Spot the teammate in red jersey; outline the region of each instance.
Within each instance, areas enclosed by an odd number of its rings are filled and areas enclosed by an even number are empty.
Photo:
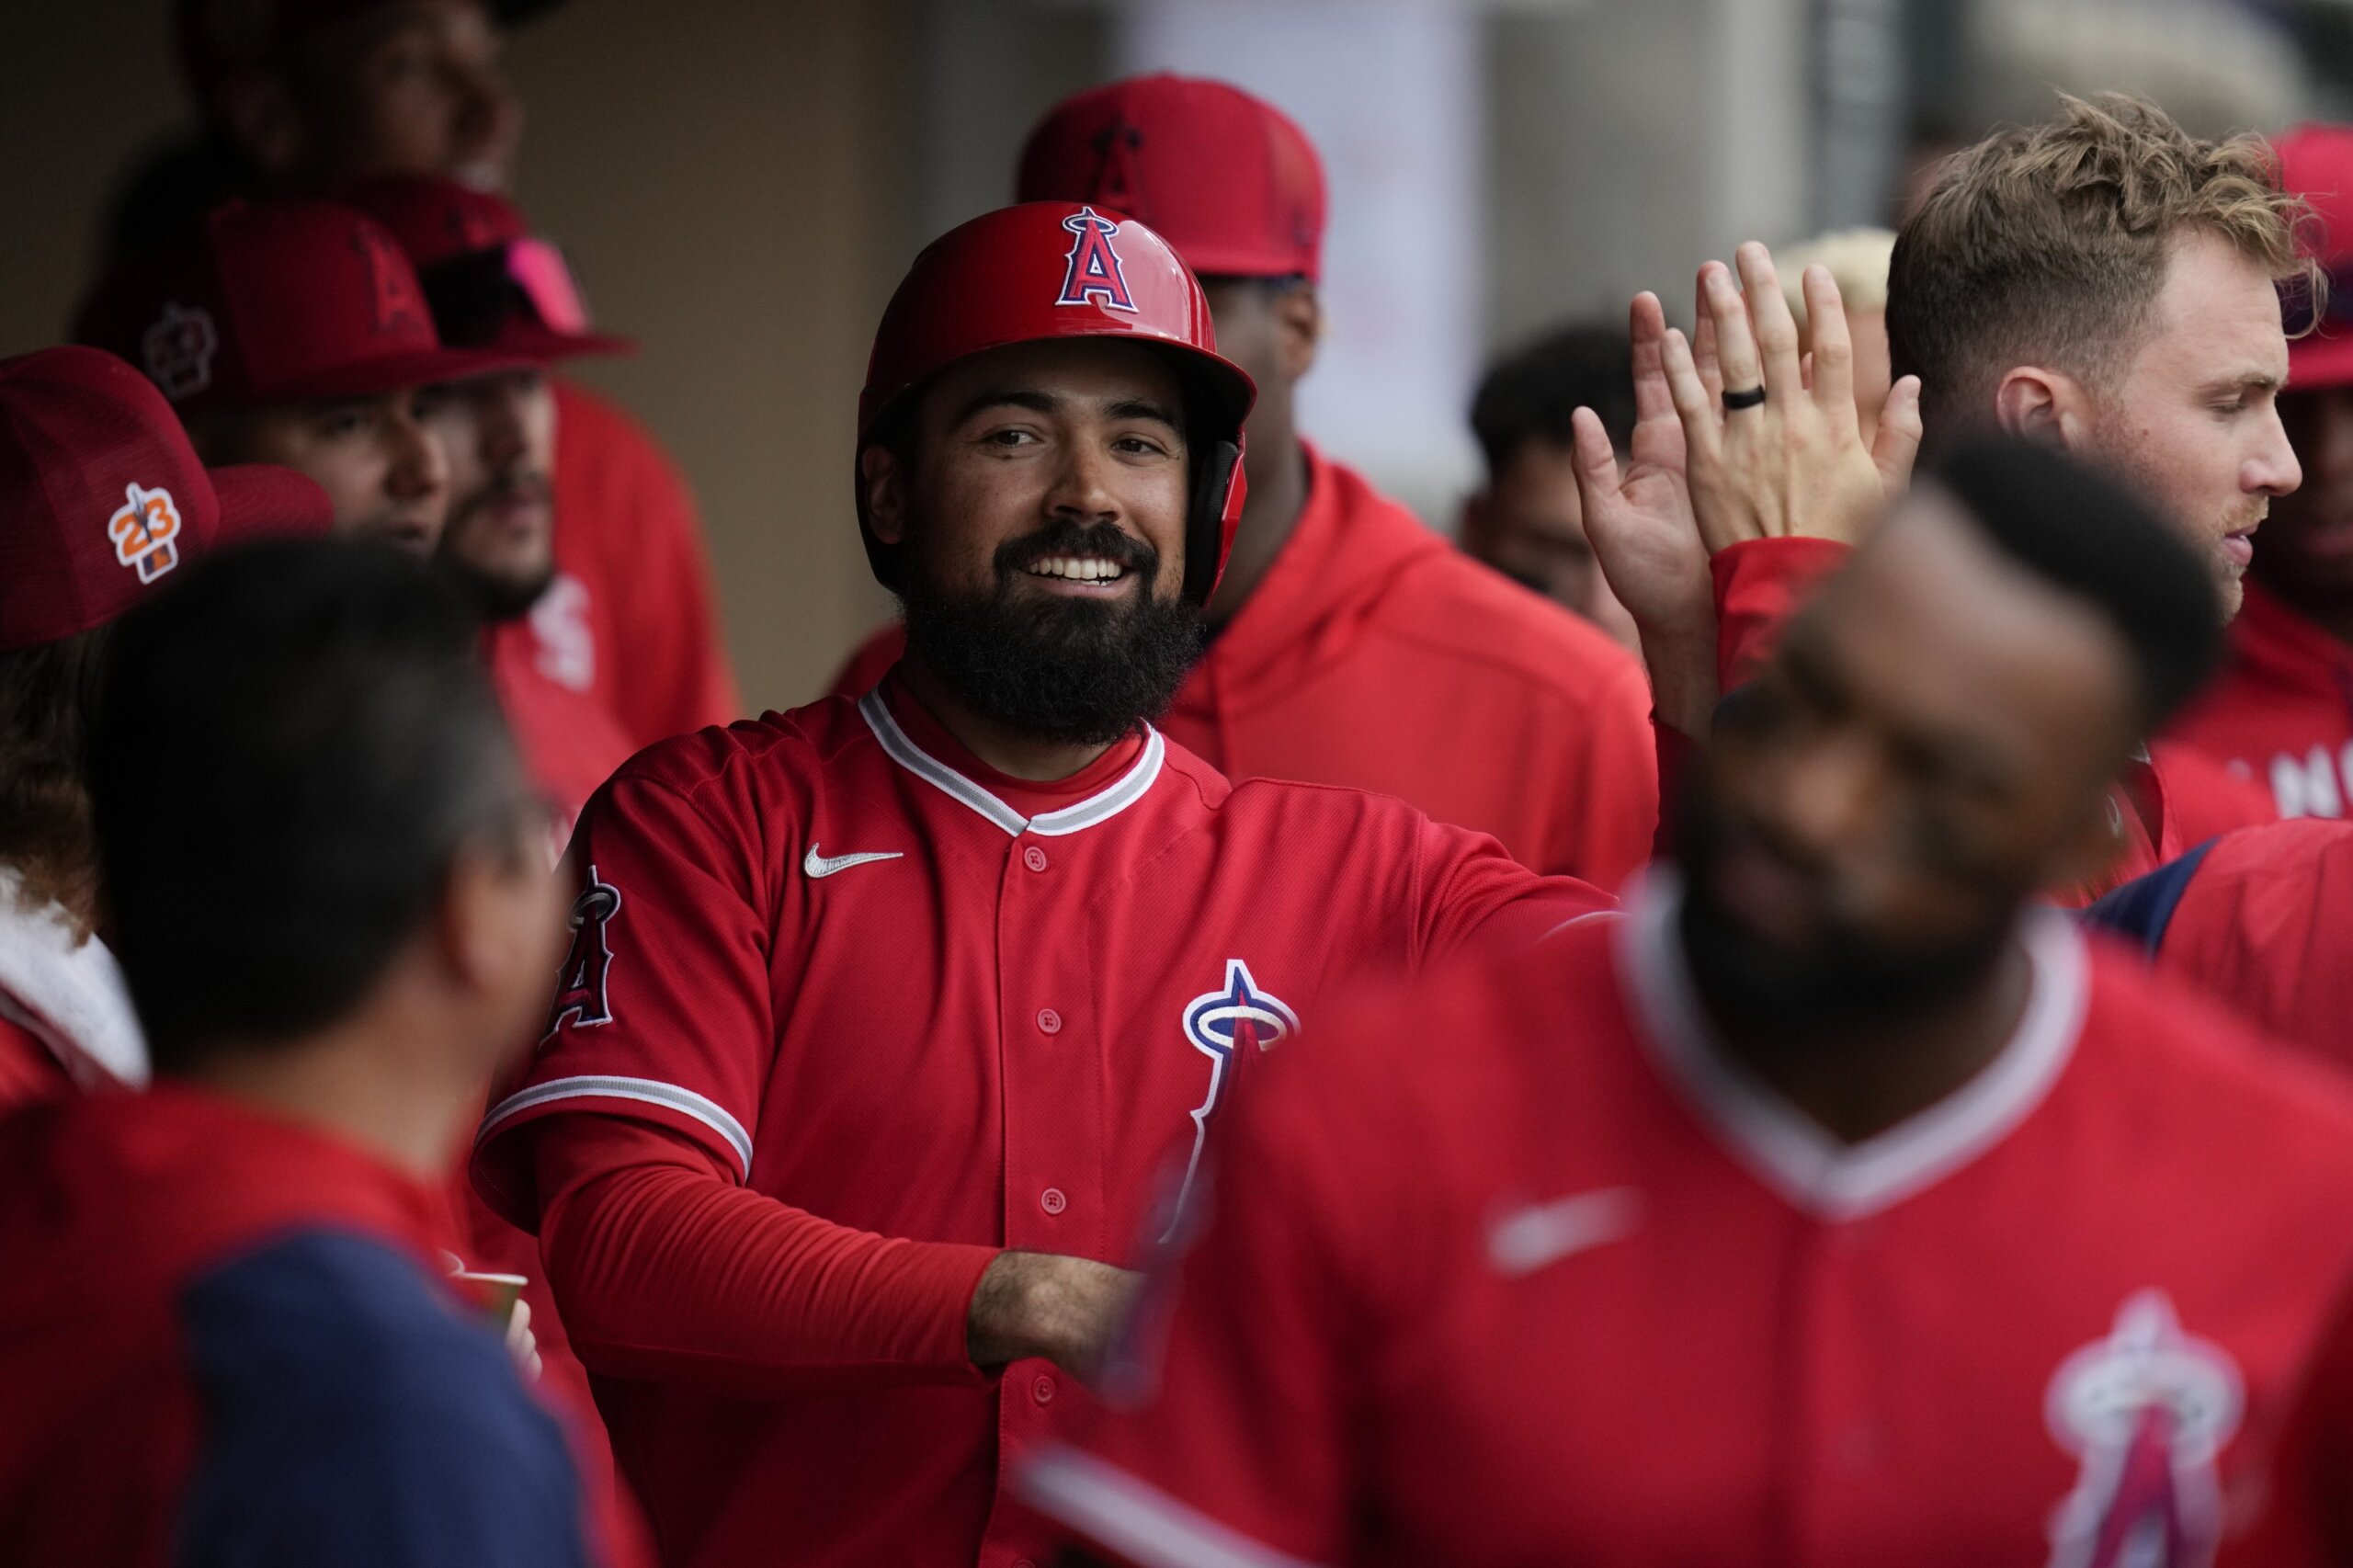
[[[0,1539],[10,1560],[124,1568],[171,1562],[569,1566],[605,1560],[608,1521],[588,1519],[559,1427],[528,1393],[497,1335],[446,1278],[438,1182],[477,1105],[481,1081],[520,1037],[557,942],[559,903],[540,855],[541,818],[471,650],[474,621],[460,596],[394,553],[315,540],[247,547],[192,564],[113,626],[88,773],[111,930],[153,1052],[158,1085],[148,1094],[61,1097],[0,1124]]]
[[[2296,493],[2279,498],[2255,543],[2244,610],[2233,626],[2232,654],[2216,684],[2172,727],[2174,738],[2225,762],[2269,791],[2281,816],[2342,817],[2353,797],[2353,129],[2306,125],[2276,142],[2282,186],[2305,197],[2320,216],[2321,262],[2329,282],[2319,320],[2294,322],[2310,332],[2290,341],[2290,386],[2279,397],[2281,417],[2302,462],[2305,483]],[[2297,317],[2312,316],[2307,299],[2291,302]]]
[[[1018,199],[1082,201],[1136,217],[1165,235],[1204,282],[1222,347],[1259,389],[1249,424],[1249,497],[1224,579],[1205,610],[1212,637],[1163,721],[1168,735],[1232,778],[1290,778],[1394,793],[1440,821],[1493,834],[1527,865],[1612,886],[1646,857],[1656,817],[1648,696],[1638,662],[1588,623],[1506,583],[1296,434],[1292,391],[1313,366],[1321,320],[1316,295],[1325,199],[1320,162],[1302,132],[1270,105],[1218,82],[1154,74],[1089,90],[1057,105],[1034,130],[1019,161]],[[872,686],[904,644],[896,626],[873,638],[835,680],[835,692],[858,696]]]
[[[550,365],[573,357],[630,351],[633,344],[595,332],[560,251],[530,233],[511,203],[448,180],[390,176],[348,187],[344,199],[384,223],[415,264],[438,328],[447,342],[524,357],[514,368],[444,387],[432,419],[449,461],[451,500],[438,557],[465,582],[491,621],[487,653],[504,709],[537,778],[563,811],[558,831],[566,835],[580,805],[639,744],[618,713],[616,641],[611,629],[582,612],[594,599],[579,579],[558,566],[568,506],[557,482],[562,412]]]
[[[1488,837],[1435,824],[1398,801],[1326,786],[1228,781],[1145,722],[1184,676],[1238,511],[1247,378],[1215,353],[1206,299],[1171,247],[1143,226],[1078,203],[1010,207],[958,228],[918,257],[881,322],[860,407],[857,498],[876,572],[906,603],[911,651],[876,690],[664,744],[631,761],[589,806],[573,846],[582,891],[548,1037],[524,1084],[486,1119],[475,1171],[486,1195],[537,1232],[576,1347],[597,1378],[616,1450],[673,1563],[1034,1561],[1042,1540],[997,1507],[1002,1466],[1069,1417],[1131,1278],[1109,1264],[1182,1210],[1187,1165],[1259,1053],[1316,1020],[1351,978],[1408,972],[1470,947],[1524,944],[1608,903],[1587,884],[1530,874]]]
[[[2226,1004],[2234,1014],[2338,1065],[2353,1065],[2353,1042],[2346,1025],[2353,1011],[2353,824],[2305,818],[2235,830],[2109,893],[2089,910],[2092,918],[2135,939],[2160,970],[2181,976]]]
[[[484,193],[507,189],[519,149],[523,116],[502,63],[506,30],[551,5],[545,0],[179,0],[175,23],[179,62],[206,123],[197,144],[165,153],[119,201],[114,251],[131,256],[153,243],[159,214],[194,217],[233,195],[337,194],[348,182],[385,176],[449,179]],[[648,431],[608,399],[560,378],[551,382],[561,415],[555,479],[570,500],[557,547],[562,574],[540,609],[547,637],[563,641],[567,671],[590,673],[634,746],[736,715],[738,696],[722,642],[699,521],[682,476]]]
[[[1309,1563],[2115,1564],[2341,1562],[2311,1535],[2314,1511],[2341,1494],[2343,1443],[2306,1450],[2299,1401],[2347,1415],[2345,1312],[2353,1284],[2353,1096],[2029,902],[2104,852],[2106,784],[2140,734],[2189,692],[2219,648],[2206,572],[2140,502],[2054,453],[2000,438],[1957,448],[1796,622],[1769,666],[1731,702],[1686,801],[1683,869],[1647,880],[1630,912],[1332,1025],[1270,1063],[1220,1139],[1200,1232],[1146,1294],[1107,1385],[1121,1408],[1028,1471],[1024,1493],[1113,1557],[1154,1568]]]
[[[110,947],[97,932],[101,902],[83,756],[97,710],[108,627],[122,612],[169,582],[184,563],[244,536],[325,531],[332,507],[316,484],[286,470],[256,467],[205,471],[163,396],[131,366],[92,348],[61,347],[0,362],[0,1113],[58,1093],[139,1086],[147,1080],[146,1049]]]

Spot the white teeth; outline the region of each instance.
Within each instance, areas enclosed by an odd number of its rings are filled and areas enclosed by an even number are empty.
[[[1085,582],[1111,581],[1123,576],[1123,568],[1115,563],[1097,558],[1052,557],[1035,562],[1027,569],[1029,574]]]

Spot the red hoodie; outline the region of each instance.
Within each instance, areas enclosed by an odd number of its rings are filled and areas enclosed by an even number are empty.
[[[2353,800],[2353,649],[2249,579],[2241,613],[2233,625],[2231,656],[2221,676],[2170,728],[2172,738],[2268,789],[2279,817],[2343,817]]]

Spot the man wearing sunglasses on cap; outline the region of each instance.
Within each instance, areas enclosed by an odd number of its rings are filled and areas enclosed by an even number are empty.
[[[510,358],[507,367],[436,388],[426,422],[440,440],[450,475],[449,516],[437,557],[463,585],[490,622],[486,651],[500,699],[538,781],[560,808],[564,831],[586,798],[641,744],[619,714],[616,681],[631,660],[579,577],[561,567],[557,446],[563,424],[551,366],[574,356],[629,352],[630,341],[594,333],[561,253],[530,233],[510,202],[443,179],[388,176],[351,187],[344,198],[384,224],[415,262],[438,329],[447,342]]]
[[[198,139],[149,161],[118,200],[108,247],[115,257],[142,255],[176,226],[233,195],[337,195],[349,183],[392,175],[451,180],[480,192],[506,189],[518,149],[523,114],[503,69],[507,33],[553,0],[177,0],[173,26],[177,60],[203,121]],[[558,548],[574,619],[591,626],[604,665],[597,676],[634,746],[738,715],[738,695],[722,643],[697,508],[675,463],[643,427],[616,404],[569,381],[551,381],[563,437],[555,451],[563,490],[574,497]]]

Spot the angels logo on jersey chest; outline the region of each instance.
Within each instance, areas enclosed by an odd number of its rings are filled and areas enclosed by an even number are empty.
[[[1211,1125],[1231,1096],[1237,1079],[1252,1058],[1297,1032],[1300,1019],[1290,1006],[1259,983],[1244,960],[1227,958],[1222,986],[1193,998],[1183,1009],[1180,1025],[1187,1042],[1209,1061],[1209,1076],[1202,1102],[1189,1113],[1194,1128],[1191,1151],[1162,1239],[1172,1238],[1180,1223],[1194,1187]]]
[[[2242,1378],[2222,1348],[2182,1331],[2168,1296],[2154,1290],[2138,1292],[2121,1306],[2109,1336],[2075,1353],[2058,1369],[2046,1394],[2046,1420],[2053,1438],[2081,1463],[2077,1483],[2053,1516],[2052,1568],[2135,1568],[2142,1564],[2206,1568],[2219,1545],[2223,1517],[2218,1458],[2237,1429],[2244,1404]]]

